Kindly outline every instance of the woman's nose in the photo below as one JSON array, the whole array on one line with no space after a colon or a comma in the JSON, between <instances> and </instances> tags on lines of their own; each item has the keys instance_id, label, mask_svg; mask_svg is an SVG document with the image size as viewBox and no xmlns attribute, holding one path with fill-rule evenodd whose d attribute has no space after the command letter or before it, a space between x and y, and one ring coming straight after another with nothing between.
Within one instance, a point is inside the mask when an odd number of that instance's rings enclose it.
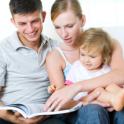
<instances>
[{"instance_id":1,"label":"woman's nose","mask_svg":"<svg viewBox=\"0 0 124 124\"><path fill-rule=\"evenodd\" d=\"M66 38L68 35L68 33L66 29L64 28L62 28L61 34L63 38Z\"/></svg>"}]
</instances>

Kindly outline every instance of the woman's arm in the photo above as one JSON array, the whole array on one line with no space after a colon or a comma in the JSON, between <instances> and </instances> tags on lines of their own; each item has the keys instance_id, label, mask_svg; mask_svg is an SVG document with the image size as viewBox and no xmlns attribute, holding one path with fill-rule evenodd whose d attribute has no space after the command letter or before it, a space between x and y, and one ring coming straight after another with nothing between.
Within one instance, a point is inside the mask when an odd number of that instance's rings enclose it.
<instances>
[{"instance_id":1,"label":"woman's arm","mask_svg":"<svg viewBox=\"0 0 124 124\"><path fill-rule=\"evenodd\" d=\"M56 89L60 89L64 87L65 86L64 83L64 76L63 71L65 67L65 62L64 60L59 53L55 50L51 52L50 52L47 57L46 60L46 66L48 74L51 84L55 86L56 88ZM70 101L66 102L61 109L68 109L74 106L78 103L78 101L68 100ZM64 95L63 95L64 97L66 96ZM56 90L58 91L60 90ZM67 95L67 92L66 93Z\"/></svg>"},{"instance_id":2,"label":"woman's arm","mask_svg":"<svg viewBox=\"0 0 124 124\"><path fill-rule=\"evenodd\" d=\"M70 100L78 93L84 91L91 91L98 87L105 87L110 84L113 83L115 83L119 85L124 84L124 62L123 58L122 49L119 43L115 42L113 45L113 49L112 58L110 65L111 65L112 71L108 73L98 77L91 79L82 81L75 83L72 85L68 87L63 88L54 93L53 94L48 100L46 103L45 108L45 110L51 111L52 110L59 110ZM91 101L96 98L100 95L96 94L95 98L92 98Z\"/></svg>"},{"instance_id":3,"label":"woman's arm","mask_svg":"<svg viewBox=\"0 0 124 124\"><path fill-rule=\"evenodd\" d=\"M124 62L122 49L119 43L118 42L114 42L113 46L113 50L112 57L110 65L112 69L112 71L108 73L98 77L91 79L83 81L81 81L78 83L76 84L79 85L80 89L79 91L90 91L98 87L104 87L112 83L114 83L120 85L124 84Z\"/></svg>"},{"instance_id":4,"label":"woman's arm","mask_svg":"<svg viewBox=\"0 0 124 124\"><path fill-rule=\"evenodd\" d=\"M60 54L59 54L57 50L52 50L54 51L49 52L46 59L46 66L49 78L50 81L52 85L55 85L56 89L60 89L60 88L64 87L64 80L63 69L65 65L65 63L63 59Z\"/></svg>"}]
</instances>

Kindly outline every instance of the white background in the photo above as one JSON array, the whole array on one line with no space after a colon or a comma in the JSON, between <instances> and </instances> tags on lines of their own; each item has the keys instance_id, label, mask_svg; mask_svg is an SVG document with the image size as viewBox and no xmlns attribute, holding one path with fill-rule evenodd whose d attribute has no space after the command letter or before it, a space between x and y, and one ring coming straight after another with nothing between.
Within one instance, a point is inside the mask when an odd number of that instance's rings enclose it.
<instances>
[{"instance_id":1,"label":"white background","mask_svg":"<svg viewBox=\"0 0 124 124\"><path fill-rule=\"evenodd\" d=\"M124 12L124 0L79 0L81 5L83 9L83 12L86 16L86 24L84 28L93 27L103 27L114 37L119 40L122 45L123 48L124 46ZM15 30L14 26L11 24L10 20L11 16L9 10L9 5L8 7L9 1L10 0L3 0L0 5L0 40L7 36L8 35ZM50 10L51 6L54 1L55 0L42 0L43 5L43 9L47 12L46 20L45 20L43 33L55 39L60 40L58 36L56 34L51 21L50 18Z\"/></svg>"}]
</instances>

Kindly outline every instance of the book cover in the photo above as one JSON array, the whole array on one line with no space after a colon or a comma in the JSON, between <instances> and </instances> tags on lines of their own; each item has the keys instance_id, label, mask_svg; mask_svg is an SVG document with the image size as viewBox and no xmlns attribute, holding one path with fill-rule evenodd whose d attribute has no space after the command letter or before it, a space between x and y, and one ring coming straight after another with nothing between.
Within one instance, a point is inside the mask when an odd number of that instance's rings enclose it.
<instances>
[{"instance_id":1,"label":"book cover","mask_svg":"<svg viewBox=\"0 0 124 124\"><path fill-rule=\"evenodd\" d=\"M61 114L73 112L79 109L82 105L82 103L79 103L73 107L72 108L58 111L47 112L43 111L43 108L44 104L14 104L4 105L0 106L0 110L10 110L14 112L18 112L25 118L31 118L36 116L45 115L52 115Z\"/></svg>"}]
</instances>

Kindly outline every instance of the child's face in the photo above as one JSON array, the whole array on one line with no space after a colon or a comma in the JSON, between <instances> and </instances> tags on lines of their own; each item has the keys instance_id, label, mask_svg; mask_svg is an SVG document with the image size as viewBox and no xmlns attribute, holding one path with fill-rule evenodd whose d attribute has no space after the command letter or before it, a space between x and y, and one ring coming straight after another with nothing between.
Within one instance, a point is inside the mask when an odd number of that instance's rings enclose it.
<instances>
[{"instance_id":1,"label":"child's face","mask_svg":"<svg viewBox=\"0 0 124 124\"><path fill-rule=\"evenodd\" d=\"M101 68L103 61L101 53L96 51L95 52L91 50L90 52L87 50L81 48L80 51L80 61L86 69L91 70L96 70L100 68Z\"/></svg>"}]
</instances>

